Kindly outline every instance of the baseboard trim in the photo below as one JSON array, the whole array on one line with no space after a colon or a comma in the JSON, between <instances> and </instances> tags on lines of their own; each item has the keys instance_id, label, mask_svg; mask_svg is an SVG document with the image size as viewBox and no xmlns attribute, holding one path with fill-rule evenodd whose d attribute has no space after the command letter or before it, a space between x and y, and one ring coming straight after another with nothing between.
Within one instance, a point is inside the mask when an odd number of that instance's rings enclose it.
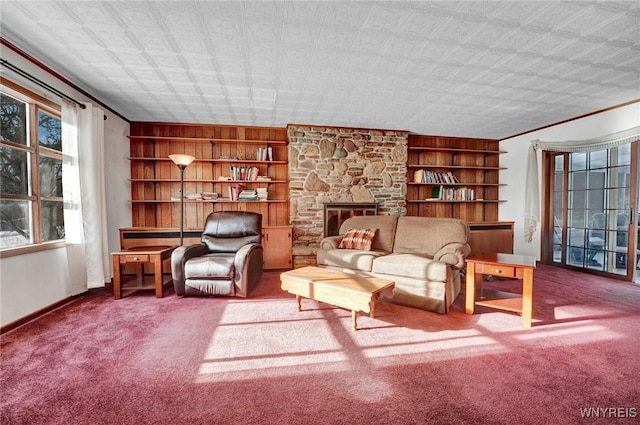
<instances>
[{"instance_id":1,"label":"baseboard trim","mask_svg":"<svg viewBox=\"0 0 640 425\"><path fill-rule=\"evenodd\" d=\"M77 299L98 291L104 290L106 288L98 288L94 289L90 289L87 291L76 295L70 296L43 308L5 325L0 328L0 335L15 329L36 319L52 311Z\"/></svg>"}]
</instances>

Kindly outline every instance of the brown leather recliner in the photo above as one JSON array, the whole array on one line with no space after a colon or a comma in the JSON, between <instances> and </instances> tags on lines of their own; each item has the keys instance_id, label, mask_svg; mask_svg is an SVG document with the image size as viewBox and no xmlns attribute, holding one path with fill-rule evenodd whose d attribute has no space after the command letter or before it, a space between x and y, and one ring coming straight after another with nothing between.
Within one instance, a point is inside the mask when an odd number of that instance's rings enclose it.
<instances>
[{"instance_id":1,"label":"brown leather recliner","mask_svg":"<svg viewBox=\"0 0 640 425\"><path fill-rule=\"evenodd\" d=\"M179 247L172 253L172 275L176 294L180 296L201 296L220 295L246 297L260 280L263 268L263 248L261 244L262 222L262 215L257 213L236 211L223 211L210 213L206 220L200 244Z\"/></svg>"}]
</instances>

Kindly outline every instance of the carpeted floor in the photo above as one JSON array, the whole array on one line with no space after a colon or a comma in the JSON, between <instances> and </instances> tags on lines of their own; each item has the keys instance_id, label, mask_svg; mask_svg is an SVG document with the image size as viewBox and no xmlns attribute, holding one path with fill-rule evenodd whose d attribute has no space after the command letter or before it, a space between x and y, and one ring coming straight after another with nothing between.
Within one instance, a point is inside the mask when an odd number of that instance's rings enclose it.
<instances>
[{"instance_id":1,"label":"carpeted floor","mask_svg":"<svg viewBox=\"0 0 640 425\"><path fill-rule=\"evenodd\" d=\"M1 424L523 424L638 423L640 408L640 286L546 266L537 267L534 277L534 328L523 329L519 315L478 307L474 315L464 314L462 293L447 316L385 303L376 305L376 318L358 317L359 331L351 331L351 312L303 299L303 312L296 312L294 297L279 290L279 273L265 273L258 289L247 299L209 298L180 298L171 293L157 300L152 292L134 294L116 301L108 290L94 292L2 336L1 355ZM518 281L495 280L485 285L517 291Z\"/></svg>"}]
</instances>

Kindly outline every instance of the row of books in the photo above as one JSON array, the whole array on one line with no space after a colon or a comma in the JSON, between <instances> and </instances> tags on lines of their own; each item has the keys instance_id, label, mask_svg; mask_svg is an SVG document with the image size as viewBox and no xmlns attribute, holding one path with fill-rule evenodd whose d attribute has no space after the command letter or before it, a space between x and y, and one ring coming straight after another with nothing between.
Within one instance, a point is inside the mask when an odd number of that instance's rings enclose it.
<instances>
[{"instance_id":1,"label":"row of books","mask_svg":"<svg viewBox=\"0 0 640 425\"><path fill-rule=\"evenodd\" d=\"M235 201L253 201L268 200L268 192L266 188L250 189L243 188L241 185L234 185L229 187L229 199Z\"/></svg>"},{"instance_id":2,"label":"row of books","mask_svg":"<svg viewBox=\"0 0 640 425\"><path fill-rule=\"evenodd\" d=\"M262 148L262 147L257 148L256 151L256 160L263 161L272 161L273 159L273 152L272 147L267 146L267 147Z\"/></svg>"},{"instance_id":3,"label":"row of books","mask_svg":"<svg viewBox=\"0 0 640 425\"><path fill-rule=\"evenodd\" d=\"M476 200L475 195L474 189L464 187L448 188L441 185L433 187L431 199L435 200L460 201L467 201Z\"/></svg>"},{"instance_id":4,"label":"row of books","mask_svg":"<svg viewBox=\"0 0 640 425\"><path fill-rule=\"evenodd\" d=\"M451 172L436 172L428 170L421 169L414 171L414 183L444 183L448 184L455 183L459 183L459 181L455 175Z\"/></svg>"},{"instance_id":5,"label":"row of books","mask_svg":"<svg viewBox=\"0 0 640 425\"><path fill-rule=\"evenodd\" d=\"M272 147L262 147L256 148L255 160L260 161L274 161L273 155L273 151ZM240 159L236 156L225 155L221 155L217 158L221 160L232 161L240 161ZM245 158L248 159L250 158Z\"/></svg>"},{"instance_id":6,"label":"row of books","mask_svg":"<svg viewBox=\"0 0 640 425\"><path fill-rule=\"evenodd\" d=\"M257 180L259 176L259 170L256 166L246 167L230 166L230 176L231 180Z\"/></svg>"}]
</instances>

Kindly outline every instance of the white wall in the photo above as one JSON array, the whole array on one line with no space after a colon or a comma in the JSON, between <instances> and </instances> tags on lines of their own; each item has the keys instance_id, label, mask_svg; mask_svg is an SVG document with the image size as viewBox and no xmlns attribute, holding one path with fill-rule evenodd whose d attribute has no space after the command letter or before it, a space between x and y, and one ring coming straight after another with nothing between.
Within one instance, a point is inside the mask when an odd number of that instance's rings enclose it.
<instances>
[{"instance_id":1,"label":"white wall","mask_svg":"<svg viewBox=\"0 0 640 425\"><path fill-rule=\"evenodd\" d=\"M500 199L507 200L500 205L499 216L501 221L515 221L514 254L535 255L539 260L541 252L540 227L539 225L531 243L527 243L524 238L524 215L526 168L528 150L531 140L553 141L589 139L628 129L640 125L640 102L604 112L509 139L503 140L500 144L500 149L509 152L501 156L501 165L509 169L500 172L500 181L507 185L500 188ZM541 159L538 154L538 168L541 174ZM538 183L542 199L541 175Z\"/></svg>"},{"instance_id":2,"label":"white wall","mask_svg":"<svg viewBox=\"0 0 640 425\"><path fill-rule=\"evenodd\" d=\"M8 324L70 296L69 273L67 269L65 248L61 248L0 259L0 327ZM128 159L129 145L127 137L129 133L129 123L105 109L105 158L108 243L110 252L119 250L119 228L131 226L130 187L127 180L130 172ZM11 50L3 46L0 52L2 58L69 96L79 101L92 103L100 108L101 105L72 89ZM3 76L59 104L59 98L43 89L3 67Z\"/></svg>"}]
</instances>

